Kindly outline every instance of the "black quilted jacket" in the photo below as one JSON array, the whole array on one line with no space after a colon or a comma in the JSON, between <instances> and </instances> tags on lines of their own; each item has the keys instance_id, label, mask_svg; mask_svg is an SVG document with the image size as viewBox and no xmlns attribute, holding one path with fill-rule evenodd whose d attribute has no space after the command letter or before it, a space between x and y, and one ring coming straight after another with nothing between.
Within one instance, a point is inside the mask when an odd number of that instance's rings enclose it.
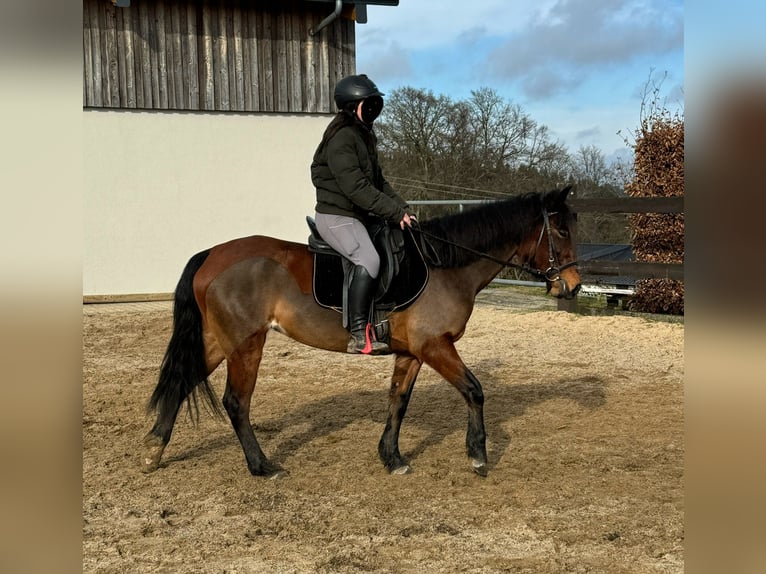
<instances>
[{"instance_id":1,"label":"black quilted jacket","mask_svg":"<svg viewBox=\"0 0 766 574\"><path fill-rule=\"evenodd\" d=\"M393 189L385 179L379 166L376 152L373 146L368 147L362 130L368 129L360 123L342 128L323 146L321 144L315 153L311 167L311 174L317 196L316 211L322 213L350 216L366 222L370 213L392 223L399 223L403 217L408 205Z\"/></svg>"}]
</instances>

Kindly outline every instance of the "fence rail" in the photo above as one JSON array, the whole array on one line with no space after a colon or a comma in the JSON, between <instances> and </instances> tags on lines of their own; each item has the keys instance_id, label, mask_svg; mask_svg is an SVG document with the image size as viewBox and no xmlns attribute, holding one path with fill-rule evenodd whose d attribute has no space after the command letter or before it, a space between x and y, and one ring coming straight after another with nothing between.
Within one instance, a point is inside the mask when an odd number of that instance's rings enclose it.
<instances>
[{"instance_id":1,"label":"fence rail","mask_svg":"<svg viewBox=\"0 0 766 574\"><path fill-rule=\"evenodd\" d=\"M684 213L684 197L680 196L673 197L632 197L598 198L569 199L568 204L573 211L579 213L591 212L592 213ZM494 199L457 199L455 200L417 200L407 201L411 205L456 205L462 210L462 205L476 205L498 201Z\"/></svg>"},{"instance_id":2,"label":"fence rail","mask_svg":"<svg viewBox=\"0 0 766 574\"><path fill-rule=\"evenodd\" d=\"M572 210L577 213L646 213L675 214L684 212L684 199L681 195L672 197L631 197L572 199L568 201ZM578 267L582 275L629 277L639 279L662 278L666 279L683 280L684 274L684 267L682 263L659 263L632 261L587 260L580 263Z\"/></svg>"},{"instance_id":3,"label":"fence rail","mask_svg":"<svg viewBox=\"0 0 766 574\"><path fill-rule=\"evenodd\" d=\"M580 213L590 212L595 213L656 213L671 214L684 212L684 196L673 196L671 197L630 197L569 199L568 203L573 211Z\"/></svg>"},{"instance_id":4,"label":"fence rail","mask_svg":"<svg viewBox=\"0 0 766 574\"><path fill-rule=\"evenodd\" d=\"M634 261L587 260L579 262L578 267L581 274L590 275L630 277L644 279L665 278L663 279L684 280L684 264L668 263L657 263Z\"/></svg>"}]
</instances>

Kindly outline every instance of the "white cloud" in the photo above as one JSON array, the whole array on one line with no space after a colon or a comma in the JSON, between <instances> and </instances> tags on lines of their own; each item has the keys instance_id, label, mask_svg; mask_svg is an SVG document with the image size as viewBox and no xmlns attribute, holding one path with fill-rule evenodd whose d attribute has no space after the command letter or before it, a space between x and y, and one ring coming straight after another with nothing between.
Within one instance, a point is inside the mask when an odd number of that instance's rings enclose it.
<instances>
[{"instance_id":1,"label":"white cloud","mask_svg":"<svg viewBox=\"0 0 766 574\"><path fill-rule=\"evenodd\" d=\"M679 5L657 0L650 1L626 0L620 5L611 0L561 0L548 11L542 12L523 33L514 34L493 52L489 67L494 76L520 82L529 97L547 97L571 88L595 70L607 69L642 58L662 55L683 49L683 12Z\"/></svg>"},{"instance_id":2,"label":"white cloud","mask_svg":"<svg viewBox=\"0 0 766 574\"><path fill-rule=\"evenodd\" d=\"M604 151L619 148L624 139L615 132L632 128L639 120L641 97L635 89L645 83L651 70L671 70L663 89L670 103L683 103L683 3L679 0L487 0L471 3L460 0L401 0L399 7L368 6L368 23L356 27L358 71L370 74L385 92L407 84L458 99L470 97L470 91L485 86L495 89L506 99L521 104L534 120L547 127L573 151L581 145L595 145Z\"/></svg>"},{"instance_id":3,"label":"white cloud","mask_svg":"<svg viewBox=\"0 0 766 574\"><path fill-rule=\"evenodd\" d=\"M413 79L413 71L409 53L397 42L391 42L371 54L367 54L364 58L358 58L357 72L366 74L377 82L377 78L385 78L387 82L396 85L407 84Z\"/></svg>"},{"instance_id":4,"label":"white cloud","mask_svg":"<svg viewBox=\"0 0 766 574\"><path fill-rule=\"evenodd\" d=\"M398 7L368 6L368 23L357 27L357 39L376 44L398 43L410 50L426 50L453 43L461 35L470 35L480 30L486 36L504 36L512 32L523 29L540 8L554 4L556 0L543 0L539 2L499 0L484 0L480 2L467 3L463 0L401 0Z\"/></svg>"}]
</instances>

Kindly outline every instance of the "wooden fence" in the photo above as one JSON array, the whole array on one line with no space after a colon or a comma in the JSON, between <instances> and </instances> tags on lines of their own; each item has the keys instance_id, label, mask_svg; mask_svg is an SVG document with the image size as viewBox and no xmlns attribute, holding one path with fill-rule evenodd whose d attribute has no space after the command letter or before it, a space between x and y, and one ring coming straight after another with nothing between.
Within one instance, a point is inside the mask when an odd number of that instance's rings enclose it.
<instances>
[{"instance_id":1,"label":"wooden fence","mask_svg":"<svg viewBox=\"0 0 766 574\"><path fill-rule=\"evenodd\" d=\"M569 203L573 211L577 213L656 213L675 214L684 212L684 197L635 197L584 199L570 199ZM642 279L655 278L662 278L684 280L684 264L652 263L633 261L607 261L591 260L584 261L578 266L581 274L588 275L615 276L624 276Z\"/></svg>"},{"instance_id":2,"label":"wooden fence","mask_svg":"<svg viewBox=\"0 0 766 574\"><path fill-rule=\"evenodd\" d=\"M587 260L579 262L578 269L585 285L589 277L598 277L598 284L609 284L614 282L617 288L611 294L607 294L607 304L614 307L620 300L630 295L620 289L620 281L627 277L636 280L654 278L680 280L684 280L684 267L682 263L659 263L632 261ZM684 199L681 195L673 197L630 197L614 198L570 199L569 203L573 211L577 213L650 213L675 214L684 212ZM572 312L577 310L577 299L569 300L559 299L558 309Z\"/></svg>"},{"instance_id":3,"label":"wooden fence","mask_svg":"<svg viewBox=\"0 0 766 574\"><path fill-rule=\"evenodd\" d=\"M314 36L308 32L328 15L328 4L293 0L222 0L214 1L174 0L132 0L128 8L115 7L109 0L83 0L83 103L84 107L107 108L264 112L313 112L328 113L335 110L331 89L341 77L355 72L355 32L353 21L341 17Z\"/></svg>"}]
</instances>

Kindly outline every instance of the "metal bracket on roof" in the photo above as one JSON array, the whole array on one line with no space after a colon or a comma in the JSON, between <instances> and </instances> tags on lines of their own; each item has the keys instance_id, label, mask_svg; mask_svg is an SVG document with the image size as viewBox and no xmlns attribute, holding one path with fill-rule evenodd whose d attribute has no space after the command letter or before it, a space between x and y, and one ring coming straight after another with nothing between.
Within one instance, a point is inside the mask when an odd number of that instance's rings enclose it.
<instances>
[{"instance_id":1,"label":"metal bracket on roof","mask_svg":"<svg viewBox=\"0 0 766 574\"><path fill-rule=\"evenodd\" d=\"M343 4L342 0L336 0L334 12L321 21L319 25L315 29L314 27L310 28L308 32L310 36L314 36L316 34L336 19L341 13Z\"/></svg>"}]
</instances>

